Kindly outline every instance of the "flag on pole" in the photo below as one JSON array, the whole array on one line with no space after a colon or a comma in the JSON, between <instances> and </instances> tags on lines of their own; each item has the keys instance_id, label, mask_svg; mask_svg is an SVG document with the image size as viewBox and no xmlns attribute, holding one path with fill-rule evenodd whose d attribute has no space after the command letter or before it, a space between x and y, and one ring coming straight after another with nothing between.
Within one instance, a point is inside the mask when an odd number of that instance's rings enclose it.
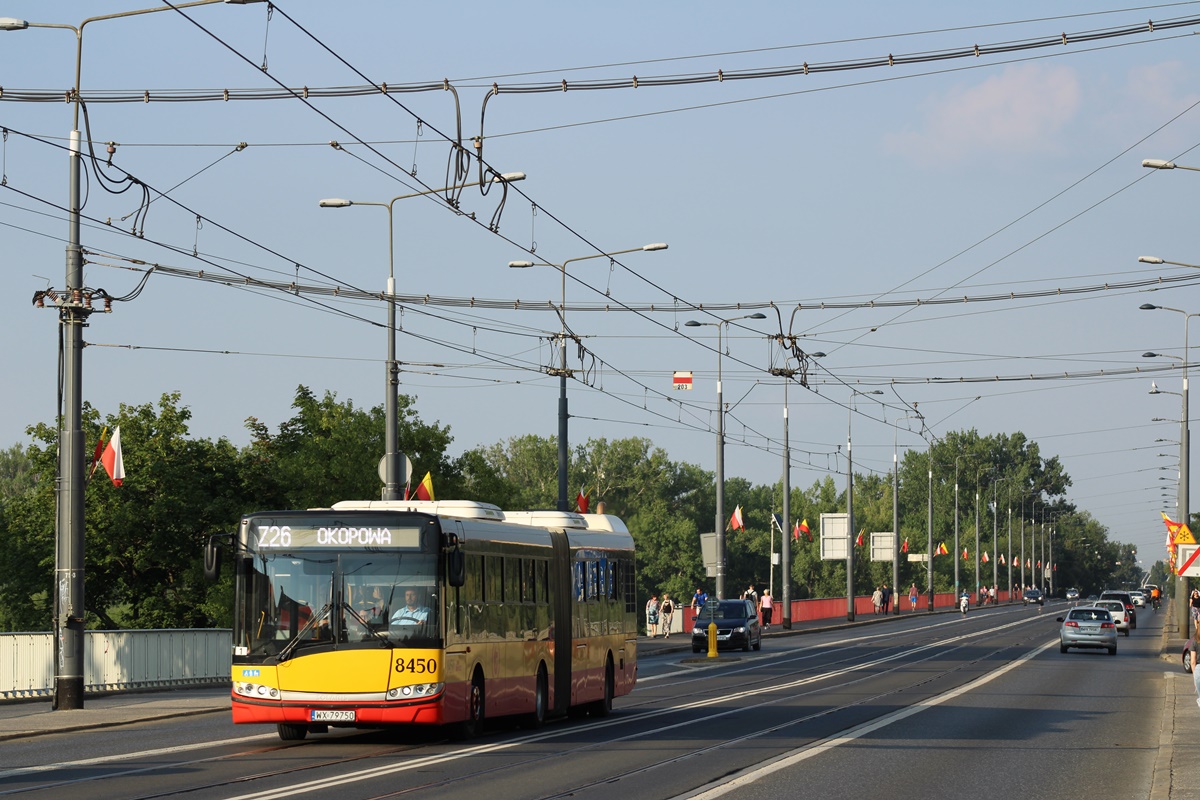
<instances>
[{"instance_id":1,"label":"flag on pole","mask_svg":"<svg viewBox=\"0 0 1200 800\"><path fill-rule=\"evenodd\" d=\"M799 530L806 535L808 541L812 542L813 540L811 532L805 517L805 519L800 523Z\"/></svg>"},{"instance_id":2,"label":"flag on pole","mask_svg":"<svg viewBox=\"0 0 1200 800\"><path fill-rule=\"evenodd\" d=\"M965 546L962 552L962 560L968 560L968 552Z\"/></svg>"},{"instance_id":3,"label":"flag on pole","mask_svg":"<svg viewBox=\"0 0 1200 800\"><path fill-rule=\"evenodd\" d=\"M938 547L934 555L947 555L949 552L944 541L939 543Z\"/></svg>"},{"instance_id":4,"label":"flag on pole","mask_svg":"<svg viewBox=\"0 0 1200 800\"><path fill-rule=\"evenodd\" d=\"M989 556L987 551L986 551L982 554L981 558L981 562L986 564L990 561Z\"/></svg>"},{"instance_id":5,"label":"flag on pole","mask_svg":"<svg viewBox=\"0 0 1200 800\"><path fill-rule=\"evenodd\" d=\"M577 511L584 514L588 513L590 502L590 493L584 493L581 489L576 497L577 505Z\"/></svg>"},{"instance_id":6,"label":"flag on pole","mask_svg":"<svg viewBox=\"0 0 1200 800\"><path fill-rule=\"evenodd\" d=\"M859 547L863 546L864 542L865 529L861 529L855 540L855 546Z\"/></svg>"},{"instance_id":7,"label":"flag on pole","mask_svg":"<svg viewBox=\"0 0 1200 800\"><path fill-rule=\"evenodd\" d=\"M794 525L792 532L792 537L794 541L799 541L800 537L801 529L799 520Z\"/></svg>"},{"instance_id":8,"label":"flag on pole","mask_svg":"<svg viewBox=\"0 0 1200 800\"><path fill-rule=\"evenodd\" d=\"M730 526L732 530L743 530L745 529L742 511L739 504L735 508L730 520Z\"/></svg>"},{"instance_id":9,"label":"flag on pole","mask_svg":"<svg viewBox=\"0 0 1200 800\"><path fill-rule=\"evenodd\" d=\"M120 429L118 425L114 430L113 435L101 456L101 461L113 484L118 487L122 486L125 473L120 438Z\"/></svg>"},{"instance_id":10,"label":"flag on pole","mask_svg":"<svg viewBox=\"0 0 1200 800\"><path fill-rule=\"evenodd\" d=\"M416 499L420 500L431 501L435 501L434 489L430 472L427 472L416 490Z\"/></svg>"},{"instance_id":11,"label":"flag on pole","mask_svg":"<svg viewBox=\"0 0 1200 800\"><path fill-rule=\"evenodd\" d=\"M1039 560L1036 565L1039 570L1042 566L1042 563L1039 558Z\"/></svg>"},{"instance_id":12,"label":"flag on pole","mask_svg":"<svg viewBox=\"0 0 1200 800\"><path fill-rule=\"evenodd\" d=\"M94 451L93 458L88 475L88 480L90 480L99 466L100 460L104 447L105 439L107 432L107 428L105 425L97 441Z\"/></svg>"},{"instance_id":13,"label":"flag on pole","mask_svg":"<svg viewBox=\"0 0 1200 800\"><path fill-rule=\"evenodd\" d=\"M901 553L909 553L909 545L908 540L909 539L905 538L901 546Z\"/></svg>"},{"instance_id":14,"label":"flag on pole","mask_svg":"<svg viewBox=\"0 0 1200 800\"><path fill-rule=\"evenodd\" d=\"M1004 554L1002 553L1000 554L999 555L999 565L1003 566L1006 564Z\"/></svg>"}]
</instances>

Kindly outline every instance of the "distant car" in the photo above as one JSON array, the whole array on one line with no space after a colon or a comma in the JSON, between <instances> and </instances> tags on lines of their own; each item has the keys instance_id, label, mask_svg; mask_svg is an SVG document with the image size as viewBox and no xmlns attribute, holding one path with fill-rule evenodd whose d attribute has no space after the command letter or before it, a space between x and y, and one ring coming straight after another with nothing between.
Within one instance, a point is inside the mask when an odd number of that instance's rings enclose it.
<instances>
[{"instance_id":1,"label":"distant car","mask_svg":"<svg viewBox=\"0 0 1200 800\"><path fill-rule=\"evenodd\" d=\"M1060 631L1060 653L1067 653L1069 648L1102 648L1107 650L1110 655L1117 655L1117 634L1115 625L1108 610L1097 606L1079 606L1069 610L1066 616L1057 618L1062 624Z\"/></svg>"},{"instance_id":2,"label":"distant car","mask_svg":"<svg viewBox=\"0 0 1200 800\"><path fill-rule=\"evenodd\" d=\"M1132 629L1137 629L1137 618L1135 604L1132 597L1128 592L1116 590L1106 590L1101 593L1100 600L1116 599L1122 601L1125 605L1130 617L1130 625Z\"/></svg>"},{"instance_id":3,"label":"distant car","mask_svg":"<svg viewBox=\"0 0 1200 800\"><path fill-rule=\"evenodd\" d=\"M1066 592L1066 599L1069 601L1077 601L1080 597L1080 593L1078 589L1074 588L1069 588Z\"/></svg>"},{"instance_id":4,"label":"distant car","mask_svg":"<svg viewBox=\"0 0 1200 800\"><path fill-rule=\"evenodd\" d=\"M717 627L717 650L726 649L761 650L762 632L756 609L750 600L738 600L722 600L711 610L707 607L700 610L695 619L692 638L692 653L699 653L708 650L708 629L711 623L715 623Z\"/></svg>"},{"instance_id":5,"label":"distant car","mask_svg":"<svg viewBox=\"0 0 1200 800\"><path fill-rule=\"evenodd\" d=\"M1087 601L1089 602L1093 602L1099 600L1099 596L1095 594L1092 594L1087 597Z\"/></svg>"},{"instance_id":6,"label":"distant car","mask_svg":"<svg viewBox=\"0 0 1200 800\"><path fill-rule=\"evenodd\" d=\"M1023 604L1027 605L1031 603L1035 603L1041 606L1045 604L1045 598L1042 592L1037 589L1026 589L1023 594Z\"/></svg>"},{"instance_id":7,"label":"distant car","mask_svg":"<svg viewBox=\"0 0 1200 800\"><path fill-rule=\"evenodd\" d=\"M1094 603L1095 607L1104 608L1108 610L1117 630L1125 636L1129 636L1131 627L1129 617L1123 603L1118 600L1102 600Z\"/></svg>"},{"instance_id":8,"label":"distant car","mask_svg":"<svg viewBox=\"0 0 1200 800\"><path fill-rule=\"evenodd\" d=\"M1136 607L1145 607L1147 604L1147 596L1140 590L1130 590L1129 593Z\"/></svg>"}]
</instances>

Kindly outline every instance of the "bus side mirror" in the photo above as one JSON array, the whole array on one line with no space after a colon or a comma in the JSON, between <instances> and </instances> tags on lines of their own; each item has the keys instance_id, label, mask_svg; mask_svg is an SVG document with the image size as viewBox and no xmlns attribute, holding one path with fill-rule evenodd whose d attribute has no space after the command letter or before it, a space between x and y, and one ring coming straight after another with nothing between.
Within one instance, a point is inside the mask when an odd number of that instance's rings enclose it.
<instances>
[{"instance_id":1,"label":"bus side mirror","mask_svg":"<svg viewBox=\"0 0 1200 800\"><path fill-rule=\"evenodd\" d=\"M465 585L465 556L461 550L457 548L448 552L446 561L447 567L447 577L449 585L453 587L460 588Z\"/></svg>"},{"instance_id":2,"label":"bus side mirror","mask_svg":"<svg viewBox=\"0 0 1200 800\"><path fill-rule=\"evenodd\" d=\"M204 555L204 575L206 580L210 582L216 582L220 576L221 548L217 543L217 536L210 536L205 548Z\"/></svg>"}]
</instances>

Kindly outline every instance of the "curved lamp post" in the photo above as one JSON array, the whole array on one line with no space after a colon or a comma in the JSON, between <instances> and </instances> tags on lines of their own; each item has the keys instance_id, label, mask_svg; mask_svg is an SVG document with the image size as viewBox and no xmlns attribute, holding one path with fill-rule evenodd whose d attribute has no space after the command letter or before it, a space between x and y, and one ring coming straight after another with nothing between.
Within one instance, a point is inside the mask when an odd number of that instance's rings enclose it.
<instances>
[{"instance_id":1,"label":"curved lamp post","mask_svg":"<svg viewBox=\"0 0 1200 800\"><path fill-rule=\"evenodd\" d=\"M549 266L560 270L562 279L562 293L560 311L560 320L561 326L559 339L560 365L557 369L547 369L548 374L559 376L560 393L558 411L559 422L558 437L558 485L557 510L561 512L569 511L568 488L568 422L567 377L572 374L567 365L566 348L567 330L565 320L565 293L567 265L575 262L604 257L610 257L639 251L652 252L668 249L667 243L653 243L639 247L595 254L569 259L560 264L542 263L521 260L508 262L509 268L529 268L537 266Z\"/></svg>"},{"instance_id":2,"label":"curved lamp post","mask_svg":"<svg viewBox=\"0 0 1200 800\"><path fill-rule=\"evenodd\" d=\"M1166 310L1182 314L1185 320L1185 335L1183 355L1183 372L1181 397L1182 403L1178 499L1178 514L1181 522L1190 526L1189 485L1190 434L1189 428L1188 379L1189 329L1190 319L1200 315L1189 313L1180 309L1145 303L1140 306L1139 310ZM1176 599L1176 623L1178 627L1178 634L1183 638L1187 638L1189 634L1188 600L1187 578L1177 574L1175 587ZM1175 393L1159 390L1153 383L1151 393ZM1163 354L1151 353L1144 353L1144 357L1157 357Z\"/></svg>"},{"instance_id":3,"label":"curved lamp post","mask_svg":"<svg viewBox=\"0 0 1200 800\"><path fill-rule=\"evenodd\" d=\"M387 330L387 358L385 366L385 439L383 500L401 500L401 464L398 446L398 365L396 357L396 312L394 258L394 205L397 201L447 191L447 187L400 195L386 202L353 201L341 198L321 199L318 205L322 208L342 208L354 206L372 206L386 209L388 216L389 271L386 291L388 299ZM491 183L506 183L524 180L526 176L524 172L514 172L492 177ZM459 185L464 188L481 184L477 181Z\"/></svg>"},{"instance_id":4,"label":"curved lamp post","mask_svg":"<svg viewBox=\"0 0 1200 800\"><path fill-rule=\"evenodd\" d=\"M73 31L76 36L75 83L68 101L73 104L73 127L69 136L68 240L66 248L65 301L59 305L61 333L60 356L60 382L62 393L59 421L55 565L55 589L52 593L55 684L53 706L54 710L76 710L84 708L84 600L85 466L85 452L82 422L83 329L93 309L79 297L84 284L80 232L81 138L79 127L83 40L84 27L90 23L216 3L223 0L195 0L176 5L126 11L86 18L77 26L58 23L38 23L10 17L0 18L0 31L18 31L34 28L55 28ZM228 0L241 4L258 0Z\"/></svg>"},{"instance_id":5,"label":"curved lamp post","mask_svg":"<svg viewBox=\"0 0 1200 800\"><path fill-rule=\"evenodd\" d=\"M717 328L718 346L717 414L716 497L715 526L716 572L716 580L715 591L718 599L725 599L725 540L724 499L724 411L722 389L722 328L732 322L745 319L766 319L766 314L756 313L710 322L691 320L685 322L686 327L713 327Z\"/></svg>"}]
</instances>

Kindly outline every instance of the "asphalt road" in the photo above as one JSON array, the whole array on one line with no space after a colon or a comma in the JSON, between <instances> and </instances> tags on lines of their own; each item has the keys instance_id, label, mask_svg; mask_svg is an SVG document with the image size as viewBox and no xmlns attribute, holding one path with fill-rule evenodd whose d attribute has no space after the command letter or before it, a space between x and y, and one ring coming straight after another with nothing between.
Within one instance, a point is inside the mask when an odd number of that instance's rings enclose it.
<instances>
[{"instance_id":1,"label":"asphalt road","mask_svg":"<svg viewBox=\"0 0 1200 800\"><path fill-rule=\"evenodd\" d=\"M429 739L425 733L339 731L286 745L268 728L232 725L223 713L5 742L0 749L0 793L37 798L151 798L185 794L190 798L328 798L391 797L411 793L427 798L609 798L740 797L902 798L1033 797L1070 790L1072 797L1150 797L1163 707L1163 674L1172 667L1158 658L1161 618L1145 617L1114 658L1100 652L1059 653L1054 606L1044 609L1018 607L907 618L859 628L768 639L760 653L731 653L714 663L685 651L642 657L638 691L618 700L611 718L557 721L536 732L501 724L481 738L463 743Z\"/></svg>"}]
</instances>

